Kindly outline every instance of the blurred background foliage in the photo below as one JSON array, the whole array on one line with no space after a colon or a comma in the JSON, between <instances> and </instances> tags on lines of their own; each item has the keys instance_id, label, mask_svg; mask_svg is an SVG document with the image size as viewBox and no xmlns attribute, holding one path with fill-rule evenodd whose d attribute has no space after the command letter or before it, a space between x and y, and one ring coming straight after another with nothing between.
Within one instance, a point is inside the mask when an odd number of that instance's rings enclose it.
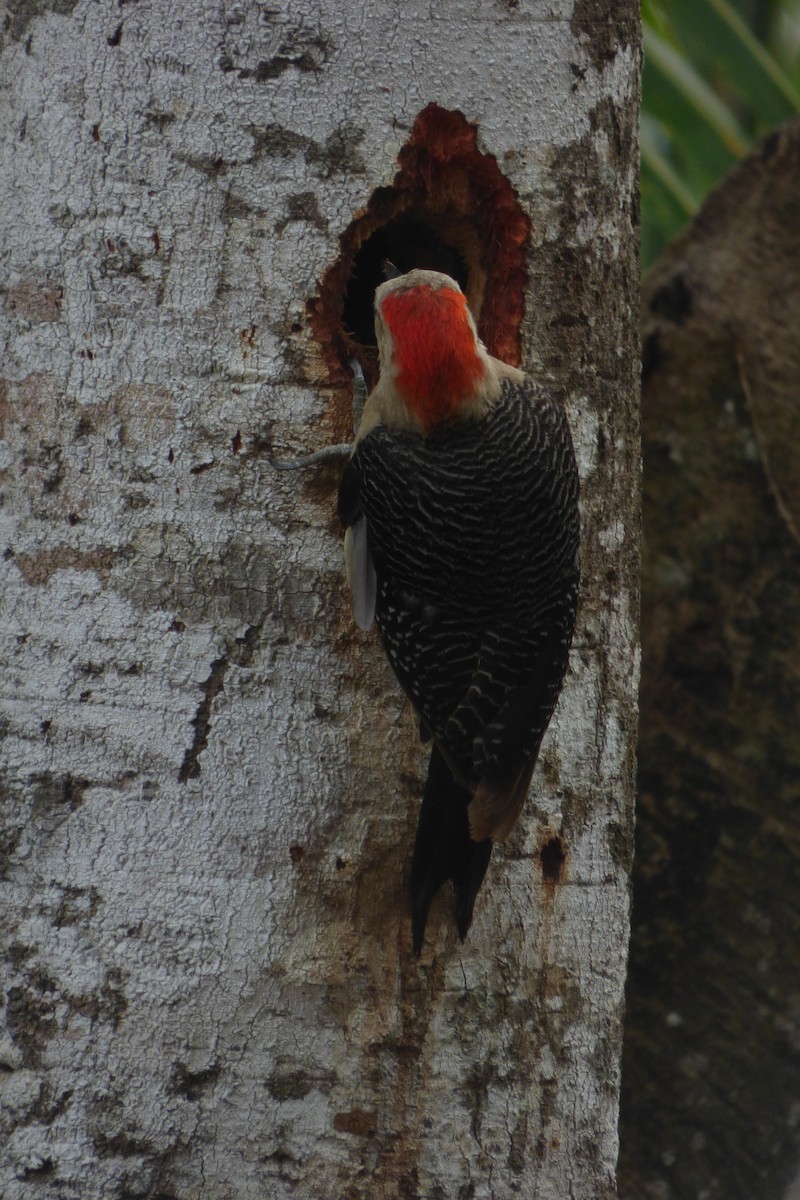
<instances>
[{"instance_id":1,"label":"blurred background foliage","mask_svg":"<svg viewBox=\"0 0 800 1200\"><path fill-rule=\"evenodd\" d=\"M699 207L709 190L758 138L800 110L800 0L642 0L645 54L641 132L642 271L646 270Z\"/></svg>"}]
</instances>

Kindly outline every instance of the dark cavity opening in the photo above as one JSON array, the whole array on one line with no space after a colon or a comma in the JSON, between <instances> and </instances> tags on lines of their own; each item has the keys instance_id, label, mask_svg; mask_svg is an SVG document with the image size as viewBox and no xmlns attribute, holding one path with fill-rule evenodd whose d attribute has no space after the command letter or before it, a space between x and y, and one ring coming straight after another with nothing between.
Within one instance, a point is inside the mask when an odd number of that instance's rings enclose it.
<instances>
[{"instance_id":1,"label":"dark cavity opening","mask_svg":"<svg viewBox=\"0 0 800 1200\"><path fill-rule=\"evenodd\" d=\"M446 233L439 234L424 218L404 214L379 227L356 251L346 289L342 311L342 323L345 333L361 346L373 348L376 344L373 317L373 302L375 290L386 278L384 265L387 261L395 266L401 274L416 268L423 268L446 273L455 279L466 293L470 277L465 255L455 246L445 242Z\"/></svg>"},{"instance_id":2,"label":"dark cavity opening","mask_svg":"<svg viewBox=\"0 0 800 1200\"><path fill-rule=\"evenodd\" d=\"M542 847L540 853L542 877L545 882L559 883L562 879L564 866L566 858L560 838L556 836L547 841Z\"/></svg>"},{"instance_id":3,"label":"dark cavity opening","mask_svg":"<svg viewBox=\"0 0 800 1200\"><path fill-rule=\"evenodd\" d=\"M429 104L419 115L398 157L398 171L391 186L375 188L367 204L340 237L340 255L322 279L318 295L307 304L309 322L322 349L329 376L326 384L351 384L350 359L358 359L371 386L377 378L378 369L373 320L374 289L384 280L383 263L388 259L402 272L418 267L442 271L455 277L466 294L481 337L491 353L516 366L520 360L520 335L526 280L526 251L531 224L493 155L484 154L477 148L477 128L460 113ZM351 438L349 407L341 406L342 441ZM506 148L507 157L513 157L514 148Z\"/></svg>"}]
</instances>

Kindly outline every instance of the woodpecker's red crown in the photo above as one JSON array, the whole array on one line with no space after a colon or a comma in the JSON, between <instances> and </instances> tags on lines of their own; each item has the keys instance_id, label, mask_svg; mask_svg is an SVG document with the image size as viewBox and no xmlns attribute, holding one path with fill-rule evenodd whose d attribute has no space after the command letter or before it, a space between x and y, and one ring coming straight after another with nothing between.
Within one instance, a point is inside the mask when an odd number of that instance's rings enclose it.
<instances>
[{"instance_id":1,"label":"woodpecker's red crown","mask_svg":"<svg viewBox=\"0 0 800 1200\"><path fill-rule=\"evenodd\" d=\"M417 270L381 285L376 294L376 300L382 356L382 374L387 369L393 376L394 387L406 406L425 428L458 416L473 402L480 391L486 374L486 356L479 344L466 299L457 283L448 276L434 272ZM389 338L381 339L380 322Z\"/></svg>"}]
</instances>

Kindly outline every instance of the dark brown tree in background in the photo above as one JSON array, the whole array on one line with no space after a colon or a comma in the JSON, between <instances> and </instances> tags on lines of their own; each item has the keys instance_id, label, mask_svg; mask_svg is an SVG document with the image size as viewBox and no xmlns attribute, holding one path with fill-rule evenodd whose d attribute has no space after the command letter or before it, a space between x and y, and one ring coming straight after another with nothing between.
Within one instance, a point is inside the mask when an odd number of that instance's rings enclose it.
<instances>
[{"instance_id":1,"label":"dark brown tree in background","mask_svg":"<svg viewBox=\"0 0 800 1200\"><path fill-rule=\"evenodd\" d=\"M626 1200L778 1200L795 1195L800 1156L800 486L800 120L791 121L767 139L727 178L647 277L643 291L644 554L639 806L623 1088L620 1190Z\"/></svg>"}]
</instances>

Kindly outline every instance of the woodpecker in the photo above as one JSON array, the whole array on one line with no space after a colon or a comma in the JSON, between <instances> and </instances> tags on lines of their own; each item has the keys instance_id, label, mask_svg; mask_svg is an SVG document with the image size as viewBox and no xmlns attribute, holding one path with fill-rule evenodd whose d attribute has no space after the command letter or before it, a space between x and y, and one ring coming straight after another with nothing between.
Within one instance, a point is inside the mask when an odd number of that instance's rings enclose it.
<instances>
[{"instance_id":1,"label":"woodpecker","mask_svg":"<svg viewBox=\"0 0 800 1200\"><path fill-rule=\"evenodd\" d=\"M545 389L520 371L490 356L480 341L464 295L452 277L432 271L413 270L376 288L375 322L380 364L380 379L365 403L351 458L340 483L338 509L345 531L345 559L356 623L366 630L375 620L393 672L418 713L421 737L433 744L420 812L411 871L413 948L419 955L432 898L449 878L455 889L455 921L462 941L471 925L474 902L489 864L493 843L508 838L523 806L540 748L567 670L579 584L578 475L565 413Z\"/></svg>"}]
</instances>

